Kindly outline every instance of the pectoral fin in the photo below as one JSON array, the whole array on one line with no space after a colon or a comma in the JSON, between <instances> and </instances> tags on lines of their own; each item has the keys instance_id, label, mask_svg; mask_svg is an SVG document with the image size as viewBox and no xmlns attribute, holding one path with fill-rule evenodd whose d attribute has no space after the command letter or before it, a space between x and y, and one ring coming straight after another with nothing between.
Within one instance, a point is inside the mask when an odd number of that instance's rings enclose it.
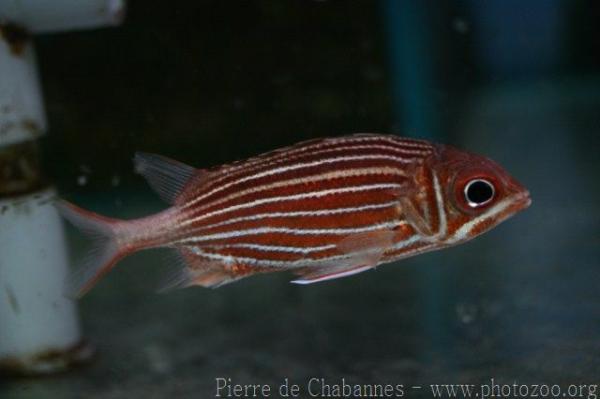
<instances>
[{"instance_id":1,"label":"pectoral fin","mask_svg":"<svg viewBox=\"0 0 600 399\"><path fill-rule=\"evenodd\" d=\"M321 262L316 262L315 266L310 266L299 269L296 272L301 278L291 281L296 284L308 284L340 278L360 273L373 268L378 265L386 249L392 245L394 233L391 229L351 235L341 240L337 245L337 249L341 256L348 255L347 257L338 258Z\"/></svg>"},{"instance_id":2,"label":"pectoral fin","mask_svg":"<svg viewBox=\"0 0 600 399\"><path fill-rule=\"evenodd\" d=\"M343 239L336 243L337 250L343 254L380 249L384 251L392 245L395 232L392 230L380 230L376 231L354 234L344 237Z\"/></svg>"}]
</instances>

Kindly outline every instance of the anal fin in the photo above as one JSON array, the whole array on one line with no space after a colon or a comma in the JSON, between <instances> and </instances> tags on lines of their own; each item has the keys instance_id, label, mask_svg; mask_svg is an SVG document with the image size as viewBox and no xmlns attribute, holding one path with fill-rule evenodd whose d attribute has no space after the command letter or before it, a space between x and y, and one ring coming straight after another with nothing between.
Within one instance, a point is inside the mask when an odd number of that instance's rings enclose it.
<instances>
[{"instance_id":1,"label":"anal fin","mask_svg":"<svg viewBox=\"0 0 600 399\"><path fill-rule=\"evenodd\" d=\"M159 287L158 292L163 293L178 289L194 286L200 286L214 288L230 283L237 280L243 276L237 276L227 271L221 262L213 261L203 258L187 248L174 248L177 266L165 276Z\"/></svg>"}]
</instances>

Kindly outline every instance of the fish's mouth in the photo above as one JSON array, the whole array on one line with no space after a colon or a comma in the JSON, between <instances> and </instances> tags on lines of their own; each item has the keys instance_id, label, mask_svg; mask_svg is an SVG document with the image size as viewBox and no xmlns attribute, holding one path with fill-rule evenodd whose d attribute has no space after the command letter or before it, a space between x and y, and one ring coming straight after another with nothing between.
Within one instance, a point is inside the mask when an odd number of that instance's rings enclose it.
<instances>
[{"instance_id":1,"label":"fish's mouth","mask_svg":"<svg viewBox=\"0 0 600 399\"><path fill-rule=\"evenodd\" d=\"M523 185L517 181L513 178L509 177L506 182L506 185L510 200L511 204L512 203L510 207L513 213L518 212L527 208L531 205L531 198L529 190Z\"/></svg>"},{"instance_id":2,"label":"fish's mouth","mask_svg":"<svg viewBox=\"0 0 600 399\"><path fill-rule=\"evenodd\" d=\"M520 212L530 206L531 202L529 191L524 190L515 194L509 198L507 206L495 215L496 220L496 224L498 224Z\"/></svg>"},{"instance_id":3,"label":"fish's mouth","mask_svg":"<svg viewBox=\"0 0 600 399\"><path fill-rule=\"evenodd\" d=\"M494 216L497 218L496 224L498 224L520 212L530 206L532 202L530 196L529 191L523 190L511 196L508 200L508 205Z\"/></svg>"},{"instance_id":4,"label":"fish's mouth","mask_svg":"<svg viewBox=\"0 0 600 399\"><path fill-rule=\"evenodd\" d=\"M515 211L519 211L523 210L527 208L531 205L532 202L530 194L528 190L524 190L515 196Z\"/></svg>"}]
</instances>

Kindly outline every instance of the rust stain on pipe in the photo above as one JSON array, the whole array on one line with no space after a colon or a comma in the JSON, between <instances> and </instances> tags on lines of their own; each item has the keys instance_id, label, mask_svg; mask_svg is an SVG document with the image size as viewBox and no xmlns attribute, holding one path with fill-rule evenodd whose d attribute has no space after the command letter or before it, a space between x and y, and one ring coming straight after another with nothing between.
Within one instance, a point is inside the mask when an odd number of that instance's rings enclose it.
<instances>
[{"instance_id":1,"label":"rust stain on pipe","mask_svg":"<svg viewBox=\"0 0 600 399\"><path fill-rule=\"evenodd\" d=\"M41 376L53 374L62 371L66 371L75 367L84 365L90 362L94 356L95 352L94 347L84 340L69 347L62 349L51 349L43 350L25 357L12 357L0 358L0 375L11 376L16 377Z\"/></svg>"},{"instance_id":2,"label":"rust stain on pipe","mask_svg":"<svg viewBox=\"0 0 600 399\"><path fill-rule=\"evenodd\" d=\"M34 139L42 135L43 131L40 125L33 120L29 118L24 118L19 122L12 121L2 122L2 111L0 108L0 136L9 134L12 130L19 130L23 131L30 137Z\"/></svg>"},{"instance_id":3,"label":"rust stain on pipe","mask_svg":"<svg viewBox=\"0 0 600 399\"><path fill-rule=\"evenodd\" d=\"M28 141L8 146L0 149L0 199L24 195L36 192L47 186L48 184L41 170L39 144L35 141Z\"/></svg>"}]
</instances>

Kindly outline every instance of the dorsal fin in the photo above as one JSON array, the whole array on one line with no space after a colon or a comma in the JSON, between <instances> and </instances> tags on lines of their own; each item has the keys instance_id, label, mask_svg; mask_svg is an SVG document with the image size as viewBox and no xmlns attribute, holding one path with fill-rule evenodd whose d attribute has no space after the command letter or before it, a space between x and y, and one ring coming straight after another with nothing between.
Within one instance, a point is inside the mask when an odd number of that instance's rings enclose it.
<instances>
[{"instance_id":1,"label":"dorsal fin","mask_svg":"<svg viewBox=\"0 0 600 399\"><path fill-rule=\"evenodd\" d=\"M184 189L186 185L200 170L194 168L180 162L155 154L140 152L136 152L134 159L135 171L143 176L164 201L173 204L178 196Z\"/></svg>"}]
</instances>

